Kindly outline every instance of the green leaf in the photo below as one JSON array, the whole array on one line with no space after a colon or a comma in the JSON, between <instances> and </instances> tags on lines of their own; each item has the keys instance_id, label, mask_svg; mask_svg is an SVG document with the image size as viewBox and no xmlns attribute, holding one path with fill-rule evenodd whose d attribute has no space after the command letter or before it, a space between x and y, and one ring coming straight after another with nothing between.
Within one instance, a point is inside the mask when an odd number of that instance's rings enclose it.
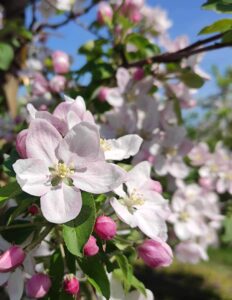
<instances>
[{"instance_id":1,"label":"green leaf","mask_svg":"<svg viewBox=\"0 0 232 300\"><path fill-rule=\"evenodd\" d=\"M90 284L94 286L98 293L102 294L106 299L109 299L110 295L110 286L108 278L104 267L98 255L95 256L86 258L79 260L79 264L82 270L86 275Z\"/></svg>"},{"instance_id":2,"label":"green leaf","mask_svg":"<svg viewBox=\"0 0 232 300\"><path fill-rule=\"evenodd\" d=\"M222 239L225 242L231 242L232 240L232 216L229 216L225 218L224 223L224 227L225 231L223 236Z\"/></svg>"},{"instance_id":3,"label":"green leaf","mask_svg":"<svg viewBox=\"0 0 232 300\"><path fill-rule=\"evenodd\" d=\"M146 38L142 35L138 33L133 33L129 35L128 35L126 39L126 44L130 44L134 45L137 49L137 51L131 52L127 52L126 55L128 60L130 61L148 58L160 53L160 51L159 47L155 44L151 42Z\"/></svg>"},{"instance_id":4,"label":"green leaf","mask_svg":"<svg viewBox=\"0 0 232 300\"><path fill-rule=\"evenodd\" d=\"M53 298L53 299L57 299L59 295L59 291L62 286L62 282L64 274L64 263L61 252L60 250L56 250L51 257L50 262L50 267L49 274L52 280L52 287L49 293Z\"/></svg>"},{"instance_id":5,"label":"green leaf","mask_svg":"<svg viewBox=\"0 0 232 300\"><path fill-rule=\"evenodd\" d=\"M116 256L116 258L117 262L122 272L123 276L124 288L125 286L126 291L130 291L129 290L131 286L132 276L133 276L132 267L129 263L127 257L121 254L120 254Z\"/></svg>"},{"instance_id":6,"label":"green leaf","mask_svg":"<svg viewBox=\"0 0 232 300\"><path fill-rule=\"evenodd\" d=\"M180 78L188 87L193 88L198 88L202 87L204 83L204 79L195 73L190 69L186 69L181 75Z\"/></svg>"},{"instance_id":7,"label":"green leaf","mask_svg":"<svg viewBox=\"0 0 232 300\"><path fill-rule=\"evenodd\" d=\"M73 220L63 225L63 235L65 243L69 251L73 254L80 257L82 256L82 251L84 246L88 240L93 230L94 225L96 216L95 205L94 200L92 195L87 193L82 193L82 202L83 202L81 211L79 215Z\"/></svg>"},{"instance_id":8,"label":"green leaf","mask_svg":"<svg viewBox=\"0 0 232 300\"><path fill-rule=\"evenodd\" d=\"M1 188L0 189L0 202L5 201L9 199L13 198L21 193L22 193L22 191L20 187L16 181L14 181L5 186Z\"/></svg>"},{"instance_id":9,"label":"green leaf","mask_svg":"<svg viewBox=\"0 0 232 300\"><path fill-rule=\"evenodd\" d=\"M207 2L202 5L202 9L203 8L207 10L211 10L215 11L219 13L232 13L232 4L231 0L208 0Z\"/></svg>"},{"instance_id":10,"label":"green leaf","mask_svg":"<svg viewBox=\"0 0 232 300\"><path fill-rule=\"evenodd\" d=\"M8 44L4 43L0 43L0 69L5 71L9 69L11 63L14 57L14 52L12 47Z\"/></svg>"},{"instance_id":11,"label":"green leaf","mask_svg":"<svg viewBox=\"0 0 232 300\"><path fill-rule=\"evenodd\" d=\"M12 244L22 244L34 231L33 225L29 227L21 228L14 228L6 230L1 231L1 234L5 240ZM22 225L31 224L30 222L22 220L16 220L10 225Z\"/></svg>"},{"instance_id":12,"label":"green leaf","mask_svg":"<svg viewBox=\"0 0 232 300\"><path fill-rule=\"evenodd\" d=\"M227 43L232 42L232 30L231 30L227 32L223 35L222 41L225 43Z\"/></svg>"},{"instance_id":13,"label":"green leaf","mask_svg":"<svg viewBox=\"0 0 232 300\"><path fill-rule=\"evenodd\" d=\"M199 33L200 34L209 34L217 32L224 32L229 30L232 29L232 19L224 19L217 21L210 25L203 28Z\"/></svg>"}]
</instances>

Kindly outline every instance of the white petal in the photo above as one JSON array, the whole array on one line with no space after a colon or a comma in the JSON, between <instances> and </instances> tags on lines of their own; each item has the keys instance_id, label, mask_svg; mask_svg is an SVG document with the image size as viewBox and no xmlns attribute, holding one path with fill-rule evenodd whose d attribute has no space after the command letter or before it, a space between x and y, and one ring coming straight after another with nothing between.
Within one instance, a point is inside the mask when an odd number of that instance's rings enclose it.
<instances>
[{"instance_id":1,"label":"white petal","mask_svg":"<svg viewBox=\"0 0 232 300\"><path fill-rule=\"evenodd\" d=\"M81 209L82 205L82 200L80 191L74 187L71 187L65 184L62 184L61 187L55 188L50 191L45 195L41 197L41 209L44 216L49 222L60 224L65 223L75 218L79 213Z\"/></svg>"},{"instance_id":2,"label":"white petal","mask_svg":"<svg viewBox=\"0 0 232 300\"><path fill-rule=\"evenodd\" d=\"M24 286L24 280L22 271L18 268L11 274L11 275L8 281L8 283L6 288L9 295L10 300L20 300L23 294Z\"/></svg>"},{"instance_id":3,"label":"white petal","mask_svg":"<svg viewBox=\"0 0 232 300\"><path fill-rule=\"evenodd\" d=\"M0 273L0 286L1 286L5 283L6 283L9 278L9 277L11 274L11 272L6 272L8 273Z\"/></svg>"},{"instance_id":4,"label":"white petal","mask_svg":"<svg viewBox=\"0 0 232 300\"><path fill-rule=\"evenodd\" d=\"M123 105L124 101L124 99L120 92L118 88L112 88L108 91L106 99L108 103L115 107L118 107Z\"/></svg>"},{"instance_id":5,"label":"white petal","mask_svg":"<svg viewBox=\"0 0 232 300\"><path fill-rule=\"evenodd\" d=\"M106 141L110 148L110 150L104 151L106 161L107 160L121 160L129 158L129 157L134 155L138 152L143 140L142 139L142 138L135 134L130 134L132 135L127 135L119 138L117 139L108 140Z\"/></svg>"},{"instance_id":6,"label":"white petal","mask_svg":"<svg viewBox=\"0 0 232 300\"><path fill-rule=\"evenodd\" d=\"M167 240L167 227L165 221L155 213L151 210L145 209L138 209L134 214L134 215L136 219L137 225L143 233L152 239L160 238L165 241Z\"/></svg>"},{"instance_id":7,"label":"white petal","mask_svg":"<svg viewBox=\"0 0 232 300\"><path fill-rule=\"evenodd\" d=\"M121 184L125 181L126 172L121 168L116 165L99 161L101 162L97 162L89 163L86 169L81 172L76 172L72 177L75 186L84 191L97 194L112 191Z\"/></svg>"},{"instance_id":8,"label":"white petal","mask_svg":"<svg viewBox=\"0 0 232 300\"><path fill-rule=\"evenodd\" d=\"M128 211L127 207L121 204L116 198L112 198L110 201L110 203L115 211L120 220L127 224L131 227L133 228L137 226L136 221L132 214Z\"/></svg>"},{"instance_id":9,"label":"white petal","mask_svg":"<svg viewBox=\"0 0 232 300\"><path fill-rule=\"evenodd\" d=\"M127 69L123 68L119 68L117 71L116 77L117 79L117 83L119 88L121 92L124 92L131 78L131 77Z\"/></svg>"},{"instance_id":10,"label":"white petal","mask_svg":"<svg viewBox=\"0 0 232 300\"><path fill-rule=\"evenodd\" d=\"M57 162L57 159L55 154L55 150L62 139L62 137L56 129L56 128L49 123L45 120L41 119L34 119L30 124L26 141L26 146L28 158L34 158L43 160L50 166Z\"/></svg>"},{"instance_id":11,"label":"white petal","mask_svg":"<svg viewBox=\"0 0 232 300\"><path fill-rule=\"evenodd\" d=\"M16 178L23 191L35 196L41 196L45 194L49 189L49 185L47 184L49 173L50 175L48 167L45 162L39 159L36 159L30 158L28 159L21 159L17 160L15 164L13 166L14 171L16 172Z\"/></svg>"}]
</instances>

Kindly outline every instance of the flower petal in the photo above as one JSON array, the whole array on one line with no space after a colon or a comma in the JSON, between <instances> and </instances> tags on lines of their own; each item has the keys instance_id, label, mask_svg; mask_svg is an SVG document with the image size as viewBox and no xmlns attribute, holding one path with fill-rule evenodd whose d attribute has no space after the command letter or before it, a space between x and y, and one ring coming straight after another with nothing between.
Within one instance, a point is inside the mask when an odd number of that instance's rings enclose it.
<instances>
[{"instance_id":1,"label":"flower petal","mask_svg":"<svg viewBox=\"0 0 232 300\"><path fill-rule=\"evenodd\" d=\"M84 191L97 194L111 191L120 185L125 180L126 172L121 168L116 165L108 163L101 161L89 163L86 169L82 172L76 172L72 177L75 186Z\"/></svg>"},{"instance_id":2,"label":"flower petal","mask_svg":"<svg viewBox=\"0 0 232 300\"><path fill-rule=\"evenodd\" d=\"M7 287L6 288L9 295L10 300L20 300L23 294L24 284L23 274L21 270L18 267L15 272L12 273L8 281Z\"/></svg>"},{"instance_id":3,"label":"flower petal","mask_svg":"<svg viewBox=\"0 0 232 300\"><path fill-rule=\"evenodd\" d=\"M65 223L75 218L79 213L81 209L82 205L82 200L80 191L74 187L71 187L65 184L62 184L61 187L55 188L49 191L48 193L41 197L41 209L44 216L49 222L60 224Z\"/></svg>"},{"instance_id":4,"label":"flower petal","mask_svg":"<svg viewBox=\"0 0 232 300\"><path fill-rule=\"evenodd\" d=\"M58 161L55 154L55 150L62 139L62 137L56 129L49 123L45 120L41 119L34 119L30 124L26 141L27 156L30 158L34 158L44 160L48 165L52 165Z\"/></svg>"},{"instance_id":5,"label":"flower petal","mask_svg":"<svg viewBox=\"0 0 232 300\"><path fill-rule=\"evenodd\" d=\"M100 137L99 132L97 126L94 125L87 122L81 122L72 128L68 133L60 144L58 148L57 154L64 162L69 163L73 163L78 164L78 159L88 161L95 161L99 157L99 153L102 152L100 148ZM76 161L71 161L76 155Z\"/></svg>"},{"instance_id":6,"label":"flower petal","mask_svg":"<svg viewBox=\"0 0 232 300\"><path fill-rule=\"evenodd\" d=\"M134 155L138 152L143 140L142 139L142 138L135 134L131 134L119 138L117 139L111 139L106 141L110 148L110 150L108 150L104 151L106 161L107 160L121 160L129 158L129 157Z\"/></svg>"},{"instance_id":7,"label":"flower petal","mask_svg":"<svg viewBox=\"0 0 232 300\"><path fill-rule=\"evenodd\" d=\"M110 203L115 211L115 212L120 220L127 224L131 227L133 228L137 226L136 221L133 217L133 215L128 211L127 207L120 203L116 198L112 198L110 201Z\"/></svg>"},{"instance_id":8,"label":"flower petal","mask_svg":"<svg viewBox=\"0 0 232 300\"><path fill-rule=\"evenodd\" d=\"M106 99L108 103L115 107L118 107L123 105L124 101L124 99L120 92L121 91L117 88L112 88L108 91Z\"/></svg>"},{"instance_id":9,"label":"flower petal","mask_svg":"<svg viewBox=\"0 0 232 300\"><path fill-rule=\"evenodd\" d=\"M153 210L143 209L139 209L134 213L134 217L136 218L137 225L143 233L152 239L157 239L157 237L162 239L164 241L168 240L167 239L167 227L165 222L164 219L155 214Z\"/></svg>"},{"instance_id":10,"label":"flower petal","mask_svg":"<svg viewBox=\"0 0 232 300\"><path fill-rule=\"evenodd\" d=\"M11 275L11 272L6 272L8 273L0 273L0 286L4 285L7 281L8 280L10 275Z\"/></svg>"},{"instance_id":11,"label":"flower petal","mask_svg":"<svg viewBox=\"0 0 232 300\"><path fill-rule=\"evenodd\" d=\"M50 175L48 167L45 162L39 159L36 159L30 158L28 159L21 159L17 160L15 164L14 163L13 168L16 173L16 178L23 191L35 196L41 196L46 193L49 189L49 187L47 184L49 174Z\"/></svg>"}]
</instances>

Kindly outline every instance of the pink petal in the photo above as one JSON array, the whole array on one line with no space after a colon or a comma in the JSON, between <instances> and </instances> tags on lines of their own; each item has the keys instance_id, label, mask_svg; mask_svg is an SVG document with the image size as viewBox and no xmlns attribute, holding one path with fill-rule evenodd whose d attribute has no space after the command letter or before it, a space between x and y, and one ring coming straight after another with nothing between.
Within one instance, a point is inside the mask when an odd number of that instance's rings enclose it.
<instances>
[{"instance_id":1,"label":"pink petal","mask_svg":"<svg viewBox=\"0 0 232 300\"><path fill-rule=\"evenodd\" d=\"M35 119L30 124L26 142L27 153L28 157L33 158L44 160L49 167L58 161L55 154L55 150L62 139L62 137L56 129L49 123L45 120L39 119Z\"/></svg>"},{"instance_id":2,"label":"pink petal","mask_svg":"<svg viewBox=\"0 0 232 300\"><path fill-rule=\"evenodd\" d=\"M63 183L61 187L54 188L48 192L48 193L41 197L41 209L44 216L49 222L60 224L65 223L75 218L79 213L81 209L82 205L82 200L80 191L74 187L71 187Z\"/></svg>"},{"instance_id":3,"label":"pink petal","mask_svg":"<svg viewBox=\"0 0 232 300\"><path fill-rule=\"evenodd\" d=\"M71 163L78 164L78 158L83 162L83 160L87 162L90 161L95 161L99 156L99 152L101 152L100 145L100 137L98 129L95 125L85 122L81 122L72 128L68 133L60 144L57 152L60 159L61 159L67 163ZM75 161L71 161L76 157Z\"/></svg>"}]
</instances>

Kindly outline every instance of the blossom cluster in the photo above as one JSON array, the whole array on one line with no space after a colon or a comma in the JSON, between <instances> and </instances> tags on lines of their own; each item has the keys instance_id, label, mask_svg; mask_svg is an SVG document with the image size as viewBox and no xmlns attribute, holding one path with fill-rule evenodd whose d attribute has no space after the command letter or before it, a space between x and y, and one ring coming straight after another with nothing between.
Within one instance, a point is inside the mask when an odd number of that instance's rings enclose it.
<instances>
[{"instance_id":1,"label":"blossom cluster","mask_svg":"<svg viewBox=\"0 0 232 300\"><path fill-rule=\"evenodd\" d=\"M87 290L98 299L116 300L154 300L154 295L134 276L133 267L139 258L150 268L169 267L174 258L184 263L194 263L208 259L207 248L220 245L219 234L224 218L219 194L232 193L231 153L219 141L213 153L204 142L195 145L189 136L181 111L197 106L196 96L197 88L210 78L200 67L201 54L196 54L175 63L159 64L152 62L152 57L158 55L161 49L170 53L180 51L189 45L187 37L183 36L171 40L167 31L172 25L166 12L159 7L151 7L143 0L113 0L100 2L95 13L96 20L89 26L83 26L98 38L82 46L78 52L86 57L86 64L78 70L73 70L71 57L65 51L48 49L47 42L50 33L40 30L44 27L57 28L48 22L49 17L62 14L72 19L91 9L81 0L43 0L35 4L36 13L31 26L35 33L28 48L27 59L17 74L23 87L25 95L21 97L20 117L15 119L0 119L0 141L6 142L7 156L4 153L3 180L10 183L0 191L2 229L0 240L0 283L11 300L48 298L55 299L83 299ZM192 178L193 171L197 174L197 180Z\"/></svg>"}]
</instances>

